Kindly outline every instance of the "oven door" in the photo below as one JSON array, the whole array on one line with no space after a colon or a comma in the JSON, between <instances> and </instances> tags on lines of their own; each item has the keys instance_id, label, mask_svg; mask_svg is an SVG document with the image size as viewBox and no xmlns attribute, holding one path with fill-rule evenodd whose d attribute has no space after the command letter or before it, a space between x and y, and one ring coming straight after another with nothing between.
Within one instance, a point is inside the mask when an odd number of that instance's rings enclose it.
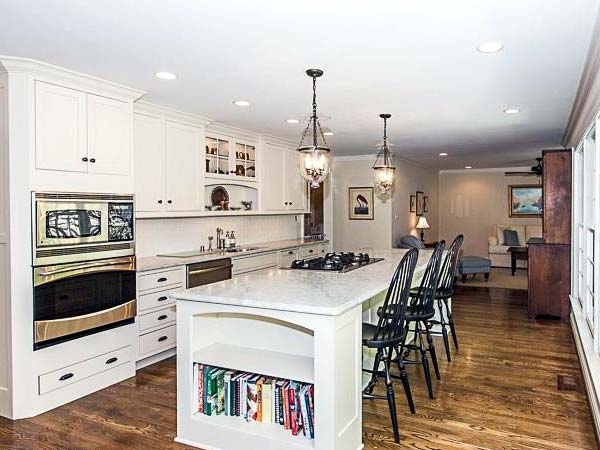
<instances>
[{"instance_id":1,"label":"oven door","mask_svg":"<svg viewBox=\"0 0 600 450\"><path fill-rule=\"evenodd\" d=\"M133 323L136 313L136 277L134 256L96 261L87 263L78 263L39 267L34 268L34 349L38 349L79 337L129 323Z\"/></svg>"},{"instance_id":2,"label":"oven door","mask_svg":"<svg viewBox=\"0 0 600 450\"><path fill-rule=\"evenodd\" d=\"M109 238L109 217L108 204L104 202L82 201L37 201L36 202L36 248L55 246L75 245L108 242Z\"/></svg>"}]
</instances>

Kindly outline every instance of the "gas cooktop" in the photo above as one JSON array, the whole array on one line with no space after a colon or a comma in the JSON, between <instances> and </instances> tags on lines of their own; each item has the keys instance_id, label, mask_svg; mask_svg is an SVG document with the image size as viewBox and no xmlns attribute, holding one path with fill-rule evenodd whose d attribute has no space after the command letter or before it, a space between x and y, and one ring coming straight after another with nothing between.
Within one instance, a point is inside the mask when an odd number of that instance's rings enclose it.
<instances>
[{"instance_id":1,"label":"gas cooktop","mask_svg":"<svg viewBox=\"0 0 600 450\"><path fill-rule=\"evenodd\" d=\"M346 272L366 266L383 260L383 258L372 258L366 253L341 252L339 253L329 253L322 257L311 259L299 259L292 262L290 269L327 271L336 272Z\"/></svg>"}]
</instances>

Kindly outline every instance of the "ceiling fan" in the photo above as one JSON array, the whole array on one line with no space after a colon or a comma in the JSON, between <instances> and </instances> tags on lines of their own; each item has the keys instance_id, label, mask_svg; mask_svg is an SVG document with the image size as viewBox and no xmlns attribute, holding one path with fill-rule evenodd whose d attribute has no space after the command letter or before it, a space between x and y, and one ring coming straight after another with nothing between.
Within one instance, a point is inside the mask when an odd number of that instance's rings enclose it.
<instances>
[{"instance_id":1,"label":"ceiling fan","mask_svg":"<svg viewBox=\"0 0 600 450\"><path fill-rule=\"evenodd\" d=\"M529 171L509 171L505 172L506 177L507 176L541 176L543 168L542 163L542 159L543 158L540 157L536 158L537 163L536 165L531 167Z\"/></svg>"}]
</instances>

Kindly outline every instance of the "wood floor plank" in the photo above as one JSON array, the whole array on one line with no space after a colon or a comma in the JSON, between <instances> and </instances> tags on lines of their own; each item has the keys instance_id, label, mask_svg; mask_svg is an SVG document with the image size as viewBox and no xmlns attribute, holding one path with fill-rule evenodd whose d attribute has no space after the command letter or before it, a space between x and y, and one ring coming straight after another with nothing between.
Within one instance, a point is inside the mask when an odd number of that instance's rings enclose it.
<instances>
[{"instance_id":1,"label":"wood floor plank","mask_svg":"<svg viewBox=\"0 0 600 450\"><path fill-rule=\"evenodd\" d=\"M415 415L410 414L401 387L396 386L396 401L400 419L401 444L394 444L386 401L365 401L363 409L363 436L366 450L392 450L401 449L424 450L593 450L598 448L575 348L569 327L557 322L528 322L526 307L526 291L459 287L453 303L454 312L461 349L453 354L453 363L446 363L442 341L436 338L442 380L434 382L436 398L429 401L421 366L409 366L408 371L417 410ZM35 418L15 421L0 418L0 450L118 450L185 449L190 447L174 443L176 420L176 376L175 357L140 370L135 377ZM558 374L571 376L581 388L575 391L558 391Z\"/></svg>"}]
</instances>

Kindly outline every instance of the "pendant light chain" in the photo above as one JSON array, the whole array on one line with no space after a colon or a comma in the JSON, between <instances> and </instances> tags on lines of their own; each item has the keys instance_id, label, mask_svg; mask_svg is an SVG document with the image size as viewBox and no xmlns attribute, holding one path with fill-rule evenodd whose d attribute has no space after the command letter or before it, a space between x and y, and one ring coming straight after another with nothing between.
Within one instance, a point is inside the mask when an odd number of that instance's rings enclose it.
<instances>
[{"instance_id":1,"label":"pendant light chain","mask_svg":"<svg viewBox=\"0 0 600 450\"><path fill-rule=\"evenodd\" d=\"M384 165L388 165L388 155L387 134L387 117L384 117L384 134L383 139L384 161Z\"/></svg>"},{"instance_id":2,"label":"pendant light chain","mask_svg":"<svg viewBox=\"0 0 600 450\"><path fill-rule=\"evenodd\" d=\"M316 76L313 75L313 104L312 102L313 110L313 144L315 148L316 148L318 144L317 137L317 113L316 92Z\"/></svg>"}]
</instances>

